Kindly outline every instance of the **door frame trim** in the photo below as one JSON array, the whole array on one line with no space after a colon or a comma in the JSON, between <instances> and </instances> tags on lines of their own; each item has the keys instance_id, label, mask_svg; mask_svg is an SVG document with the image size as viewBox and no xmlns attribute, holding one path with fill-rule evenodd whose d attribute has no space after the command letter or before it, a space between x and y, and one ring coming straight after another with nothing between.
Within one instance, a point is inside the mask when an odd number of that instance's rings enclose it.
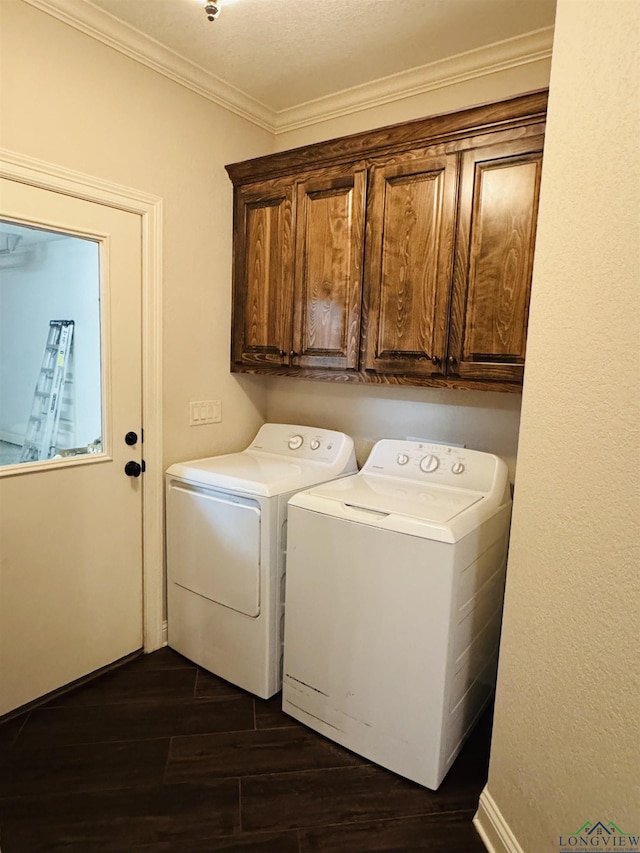
<instances>
[{"instance_id":1,"label":"door frame trim","mask_svg":"<svg viewBox=\"0 0 640 853\"><path fill-rule=\"evenodd\" d=\"M142 297L142 419L145 435L144 455L146 466L142 496L143 530L142 535L143 631L144 652L154 651L163 645L163 565L164 561L163 520L162 367L162 238L163 204L162 198L128 187L78 172L5 149L0 148L0 177L136 214L141 220Z\"/></svg>"}]
</instances>

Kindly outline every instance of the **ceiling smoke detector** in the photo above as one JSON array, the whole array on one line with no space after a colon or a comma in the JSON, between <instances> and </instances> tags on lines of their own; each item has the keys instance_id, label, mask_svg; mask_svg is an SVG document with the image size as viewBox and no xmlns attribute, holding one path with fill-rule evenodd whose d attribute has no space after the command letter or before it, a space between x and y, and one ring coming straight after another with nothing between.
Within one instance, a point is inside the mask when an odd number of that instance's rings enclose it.
<instances>
[{"instance_id":1,"label":"ceiling smoke detector","mask_svg":"<svg viewBox=\"0 0 640 853\"><path fill-rule=\"evenodd\" d=\"M220 0L217 0L217 2L213 2L213 0L211 0L205 4L204 9L207 16L208 20L212 22L219 16L220 12Z\"/></svg>"}]
</instances>

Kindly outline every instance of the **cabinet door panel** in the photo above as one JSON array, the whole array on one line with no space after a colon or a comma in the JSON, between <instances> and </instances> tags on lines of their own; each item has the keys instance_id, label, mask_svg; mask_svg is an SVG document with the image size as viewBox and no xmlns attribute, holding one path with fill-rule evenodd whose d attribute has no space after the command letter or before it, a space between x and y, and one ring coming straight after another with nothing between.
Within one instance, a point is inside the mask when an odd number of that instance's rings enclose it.
<instances>
[{"instance_id":1,"label":"cabinet door panel","mask_svg":"<svg viewBox=\"0 0 640 853\"><path fill-rule=\"evenodd\" d=\"M237 216L242 225L237 234L236 259L235 263L238 280L235 287L236 299L234 307L234 345L233 360L244 364L265 365L287 364L291 341L292 272L293 268L292 224L292 186L283 186L277 182L266 182L262 185L252 187L239 193L237 204Z\"/></svg>"},{"instance_id":2,"label":"cabinet door panel","mask_svg":"<svg viewBox=\"0 0 640 853\"><path fill-rule=\"evenodd\" d=\"M294 350L291 363L300 366L313 366L355 370L358 365L364 229L364 205L366 186L366 170L355 171L352 166L346 175L344 169L327 170L297 184L297 216L294 335Z\"/></svg>"},{"instance_id":3,"label":"cabinet door panel","mask_svg":"<svg viewBox=\"0 0 640 853\"><path fill-rule=\"evenodd\" d=\"M456 154L402 161L391 166L373 169L367 238L369 323L368 327L365 366L367 370L425 375L441 373L445 347L447 313L451 278L457 172Z\"/></svg>"},{"instance_id":4,"label":"cabinet door panel","mask_svg":"<svg viewBox=\"0 0 640 853\"><path fill-rule=\"evenodd\" d=\"M467 152L463 158L460 209L451 333L449 352L452 362L451 372L463 377L521 381L523 372L542 156L542 138L492 146Z\"/></svg>"}]
</instances>

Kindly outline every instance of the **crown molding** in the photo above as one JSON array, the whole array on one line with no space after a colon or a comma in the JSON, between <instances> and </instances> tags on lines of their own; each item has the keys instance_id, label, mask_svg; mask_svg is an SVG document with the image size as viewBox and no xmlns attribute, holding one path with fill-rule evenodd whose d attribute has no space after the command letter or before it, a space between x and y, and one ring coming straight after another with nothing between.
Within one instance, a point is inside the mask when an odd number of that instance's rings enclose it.
<instances>
[{"instance_id":1,"label":"crown molding","mask_svg":"<svg viewBox=\"0 0 640 853\"><path fill-rule=\"evenodd\" d=\"M549 59L552 53L553 27L548 27L418 67L365 84L340 91L330 96L316 99L276 113L274 132L278 134L407 98L505 70Z\"/></svg>"},{"instance_id":2,"label":"crown molding","mask_svg":"<svg viewBox=\"0 0 640 853\"><path fill-rule=\"evenodd\" d=\"M50 15L131 58L194 92L269 131L274 132L274 111L227 83L217 76L179 55L154 39L103 11L86 0L23 0L28 4Z\"/></svg>"},{"instance_id":3,"label":"crown molding","mask_svg":"<svg viewBox=\"0 0 640 853\"><path fill-rule=\"evenodd\" d=\"M282 110L276 111L252 98L213 74L95 6L87 0L23 0L28 4L56 18L264 129L278 135L307 126L404 99L505 70L551 58L553 36L553 27L545 28L450 57Z\"/></svg>"}]
</instances>

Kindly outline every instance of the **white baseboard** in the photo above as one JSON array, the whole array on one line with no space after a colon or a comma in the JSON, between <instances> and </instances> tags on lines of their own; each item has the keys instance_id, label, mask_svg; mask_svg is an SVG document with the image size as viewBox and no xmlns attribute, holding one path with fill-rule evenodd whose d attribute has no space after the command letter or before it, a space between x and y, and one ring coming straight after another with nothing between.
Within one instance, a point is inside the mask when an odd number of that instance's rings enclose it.
<instances>
[{"instance_id":1,"label":"white baseboard","mask_svg":"<svg viewBox=\"0 0 640 853\"><path fill-rule=\"evenodd\" d=\"M474 825L489 853L523 853L522 849L486 786L481 794L477 812L473 820Z\"/></svg>"},{"instance_id":2,"label":"white baseboard","mask_svg":"<svg viewBox=\"0 0 640 853\"><path fill-rule=\"evenodd\" d=\"M162 633L161 637L162 641L162 647L168 646L168 621L165 619L162 624Z\"/></svg>"}]
</instances>

